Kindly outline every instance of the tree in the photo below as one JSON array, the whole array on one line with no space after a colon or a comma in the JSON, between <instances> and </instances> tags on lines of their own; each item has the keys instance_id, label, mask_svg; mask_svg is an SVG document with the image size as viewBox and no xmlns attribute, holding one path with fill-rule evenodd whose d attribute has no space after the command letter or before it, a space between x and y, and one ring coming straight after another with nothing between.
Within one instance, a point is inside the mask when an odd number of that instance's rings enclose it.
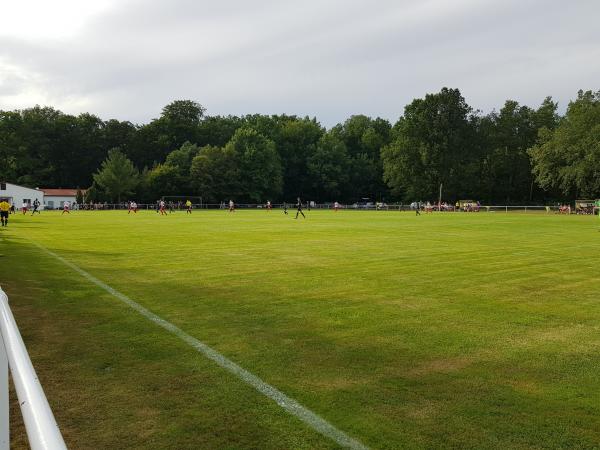
<instances>
[{"instance_id":1,"label":"tree","mask_svg":"<svg viewBox=\"0 0 600 450\"><path fill-rule=\"evenodd\" d=\"M94 202L98 200L99 199L99 195L98 188L95 183L91 183L93 184L86 190L85 197L84 199L86 203Z\"/></svg>"},{"instance_id":2,"label":"tree","mask_svg":"<svg viewBox=\"0 0 600 450\"><path fill-rule=\"evenodd\" d=\"M164 107L161 116L158 120L160 132L160 140L168 143L170 150L178 148L187 141L194 143L198 142L198 128L206 110L203 106L196 102L189 100L176 100Z\"/></svg>"},{"instance_id":3,"label":"tree","mask_svg":"<svg viewBox=\"0 0 600 450\"><path fill-rule=\"evenodd\" d=\"M565 117L553 132L545 126L540 130L538 143L529 150L533 163L533 172L538 183L543 188L558 188L564 195L585 196L597 196L600 192L600 92L579 91L577 99L569 103Z\"/></svg>"},{"instance_id":4,"label":"tree","mask_svg":"<svg viewBox=\"0 0 600 450\"><path fill-rule=\"evenodd\" d=\"M203 106L196 102L191 100L176 100L163 107L161 117L173 123L180 125L180 126L187 125L191 127L197 126L203 117L206 110Z\"/></svg>"},{"instance_id":5,"label":"tree","mask_svg":"<svg viewBox=\"0 0 600 450\"><path fill-rule=\"evenodd\" d=\"M131 153L132 153L137 131L137 127L130 122L126 121L120 121L113 119L104 122L104 125L102 131L102 146L105 151L109 149L118 147L126 155L131 158ZM137 163L137 160L132 162Z\"/></svg>"},{"instance_id":6,"label":"tree","mask_svg":"<svg viewBox=\"0 0 600 450\"><path fill-rule=\"evenodd\" d=\"M77 186L76 197L76 201L78 204L82 204L84 200L84 197L82 192L80 188L78 187Z\"/></svg>"},{"instance_id":7,"label":"tree","mask_svg":"<svg viewBox=\"0 0 600 450\"><path fill-rule=\"evenodd\" d=\"M344 142L334 133L326 133L319 141L315 152L307 161L310 178L314 185L314 190L317 201L334 201L339 199L349 180L348 170L350 162Z\"/></svg>"},{"instance_id":8,"label":"tree","mask_svg":"<svg viewBox=\"0 0 600 450\"><path fill-rule=\"evenodd\" d=\"M153 199L167 195L181 195L183 182L181 173L177 167L166 164L159 164L146 174L145 185L146 188Z\"/></svg>"},{"instance_id":9,"label":"tree","mask_svg":"<svg viewBox=\"0 0 600 450\"><path fill-rule=\"evenodd\" d=\"M166 156L165 164L175 167L183 174L188 174L191 166L192 159L198 154L200 149L197 145L193 144L188 141L183 144L179 149L174 150Z\"/></svg>"},{"instance_id":10,"label":"tree","mask_svg":"<svg viewBox=\"0 0 600 450\"><path fill-rule=\"evenodd\" d=\"M122 195L131 195L139 180L139 173L130 160L116 147L108 151L108 156L102 164L100 169L93 176L94 181L106 194L112 200L116 199L120 204Z\"/></svg>"},{"instance_id":11,"label":"tree","mask_svg":"<svg viewBox=\"0 0 600 450\"><path fill-rule=\"evenodd\" d=\"M364 115L354 115L341 124L331 129L345 144L349 158L349 181L346 185L348 189L345 193L346 200L355 201L362 197L369 197L381 199L387 191L386 187L383 181L383 167L381 159L381 149L391 141L391 125L387 120L379 118L373 119Z\"/></svg>"},{"instance_id":12,"label":"tree","mask_svg":"<svg viewBox=\"0 0 600 450\"><path fill-rule=\"evenodd\" d=\"M279 156L272 141L251 128L245 127L237 130L231 140L222 148L208 146L201 149L199 154L193 158L190 171L191 181L196 193L212 201L220 201L227 198L233 198L239 201L261 202L270 199L276 198L281 193L282 181L282 170Z\"/></svg>"},{"instance_id":13,"label":"tree","mask_svg":"<svg viewBox=\"0 0 600 450\"><path fill-rule=\"evenodd\" d=\"M315 154L319 140L323 136L324 130L316 120L307 118L301 119L286 120L282 125L276 144L283 168L283 192L284 198L291 199L299 196L310 196L314 191L314 184L310 178L308 164L309 159Z\"/></svg>"},{"instance_id":14,"label":"tree","mask_svg":"<svg viewBox=\"0 0 600 450\"><path fill-rule=\"evenodd\" d=\"M225 153L231 153L238 163L242 192L238 193L244 198L254 202L261 202L270 198L274 198L281 194L283 181L282 176L282 170L280 158L275 148L274 142L250 128L242 128L237 130L233 137L224 148Z\"/></svg>"},{"instance_id":15,"label":"tree","mask_svg":"<svg viewBox=\"0 0 600 450\"><path fill-rule=\"evenodd\" d=\"M535 111L526 106L521 106L515 101L507 100L499 113L493 112L486 117L489 122L486 145L487 154L485 158L485 181L487 200L492 201L496 200L509 204L515 201L522 201L527 200L530 194L531 176L530 160L527 149L535 143L537 132L535 121Z\"/></svg>"},{"instance_id":16,"label":"tree","mask_svg":"<svg viewBox=\"0 0 600 450\"><path fill-rule=\"evenodd\" d=\"M232 149L226 149L213 146L207 146L202 148L197 156L193 158L190 171L191 184L195 194L200 195L208 202L220 202L227 198L237 198L241 195L242 189L240 183L240 174L239 165L235 153Z\"/></svg>"},{"instance_id":17,"label":"tree","mask_svg":"<svg viewBox=\"0 0 600 450\"><path fill-rule=\"evenodd\" d=\"M395 126L396 141L383 148L382 155L385 181L395 193L407 200L436 199L439 187L442 183L449 198L476 193L477 180L464 175L473 173L472 167L477 164L479 156L476 146L476 119L458 89L443 88L439 93L426 95L425 99L416 99L405 108L405 113Z\"/></svg>"},{"instance_id":18,"label":"tree","mask_svg":"<svg viewBox=\"0 0 600 450\"><path fill-rule=\"evenodd\" d=\"M21 116L18 112L10 111L0 111L0 159L3 163L0 166L0 180L16 180L18 176L21 157L19 149L21 144L21 140L17 130L21 128L22 124Z\"/></svg>"},{"instance_id":19,"label":"tree","mask_svg":"<svg viewBox=\"0 0 600 450\"><path fill-rule=\"evenodd\" d=\"M212 116L203 119L198 126L198 139L197 144L201 146L212 145L210 146L222 147L232 138L236 130L244 125L244 119L236 116L229 116L225 117L221 116Z\"/></svg>"}]
</instances>

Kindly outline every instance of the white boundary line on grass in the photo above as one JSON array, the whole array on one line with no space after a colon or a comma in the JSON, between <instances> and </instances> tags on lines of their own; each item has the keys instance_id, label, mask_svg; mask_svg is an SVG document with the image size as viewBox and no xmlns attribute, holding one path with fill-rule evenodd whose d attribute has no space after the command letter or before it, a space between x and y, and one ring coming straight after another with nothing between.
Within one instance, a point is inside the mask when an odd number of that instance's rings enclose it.
<instances>
[{"instance_id":1,"label":"white boundary line on grass","mask_svg":"<svg viewBox=\"0 0 600 450\"><path fill-rule=\"evenodd\" d=\"M139 313L147 319L173 334L203 355L218 365L275 402L286 411L299 419L321 434L331 439L341 446L355 450L369 450L365 445L349 436L321 417L282 392L240 366L209 346L190 335L171 323L163 319L146 308L74 264L36 242L29 240L32 244L58 260Z\"/></svg>"}]
</instances>

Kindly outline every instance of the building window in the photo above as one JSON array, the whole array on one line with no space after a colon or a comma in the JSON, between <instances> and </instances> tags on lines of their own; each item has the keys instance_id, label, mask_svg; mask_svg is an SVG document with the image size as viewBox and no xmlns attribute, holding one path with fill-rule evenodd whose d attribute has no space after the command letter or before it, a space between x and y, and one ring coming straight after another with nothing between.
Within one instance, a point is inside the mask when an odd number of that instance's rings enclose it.
<instances>
[{"instance_id":1,"label":"building window","mask_svg":"<svg viewBox=\"0 0 600 450\"><path fill-rule=\"evenodd\" d=\"M23 203L30 204L31 204L31 199L23 199Z\"/></svg>"},{"instance_id":2,"label":"building window","mask_svg":"<svg viewBox=\"0 0 600 450\"><path fill-rule=\"evenodd\" d=\"M0 190L6 190L6 183L0 183Z\"/></svg>"}]
</instances>

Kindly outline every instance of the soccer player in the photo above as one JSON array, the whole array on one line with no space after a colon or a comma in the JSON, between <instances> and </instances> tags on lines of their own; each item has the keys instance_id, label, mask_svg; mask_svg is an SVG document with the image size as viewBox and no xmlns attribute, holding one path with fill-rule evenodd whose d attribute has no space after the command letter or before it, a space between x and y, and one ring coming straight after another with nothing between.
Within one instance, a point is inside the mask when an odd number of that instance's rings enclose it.
<instances>
[{"instance_id":1,"label":"soccer player","mask_svg":"<svg viewBox=\"0 0 600 450\"><path fill-rule=\"evenodd\" d=\"M7 201L6 199L2 199L0 202L0 215L1 225L6 228L8 221L10 208L11 206Z\"/></svg>"},{"instance_id":2,"label":"soccer player","mask_svg":"<svg viewBox=\"0 0 600 450\"><path fill-rule=\"evenodd\" d=\"M270 212L272 207L271 202L268 200L266 204L267 211Z\"/></svg>"},{"instance_id":3,"label":"soccer player","mask_svg":"<svg viewBox=\"0 0 600 450\"><path fill-rule=\"evenodd\" d=\"M169 213L170 215L173 211L174 213L174 203L173 201L169 201L168 205L169 209Z\"/></svg>"},{"instance_id":4,"label":"soccer player","mask_svg":"<svg viewBox=\"0 0 600 450\"><path fill-rule=\"evenodd\" d=\"M24 201L22 204L22 211L23 215L26 215L28 208L28 203Z\"/></svg>"},{"instance_id":5,"label":"soccer player","mask_svg":"<svg viewBox=\"0 0 600 450\"><path fill-rule=\"evenodd\" d=\"M166 207L164 200L160 200L159 203L159 207L160 215L167 215L166 211L165 210L165 205Z\"/></svg>"},{"instance_id":6,"label":"soccer player","mask_svg":"<svg viewBox=\"0 0 600 450\"><path fill-rule=\"evenodd\" d=\"M69 212L70 207L70 203L69 201L65 201L63 207L63 211L61 215L64 215L64 213L70 214L70 210Z\"/></svg>"},{"instance_id":7,"label":"soccer player","mask_svg":"<svg viewBox=\"0 0 600 450\"><path fill-rule=\"evenodd\" d=\"M230 214L231 212L235 212L235 205L232 199L231 201L230 199L229 204L229 210Z\"/></svg>"},{"instance_id":8,"label":"soccer player","mask_svg":"<svg viewBox=\"0 0 600 450\"><path fill-rule=\"evenodd\" d=\"M299 214L302 214L303 218L306 218L302 210L302 203L300 197L299 198L298 196L296 205L297 209L297 212L295 218L296 219L297 219Z\"/></svg>"},{"instance_id":9,"label":"soccer player","mask_svg":"<svg viewBox=\"0 0 600 450\"><path fill-rule=\"evenodd\" d=\"M339 208L339 204L336 200L336 202L334 202L334 212L337 212Z\"/></svg>"},{"instance_id":10,"label":"soccer player","mask_svg":"<svg viewBox=\"0 0 600 450\"><path fill-rule=\"evenodd\" d=\"M191 214L192 212L192 202L188 199L185 204L186 206L186 214Z\"/></svg>"},{"instance_id":11,"label":"soccer player","mask_svg":"<svg viewBox=\"0 0 600 450\"><path fill-rule=\"evenodd\" d=\"M283 211L285 215L288 215L287 207L287 203L285 201L284 203L284 211Z\"/></svg>"},{"instance_id":12,"label":"soccer player","mask_svg":"<svg viewBox=\"0 0 600 450\"><path fill-rule=\"evenodd\" d=\"M40 204L39 200L36 198L33 203L32 217L36 212L39 214L40 214L39 208Z\"/></svg>"}]
</instances>

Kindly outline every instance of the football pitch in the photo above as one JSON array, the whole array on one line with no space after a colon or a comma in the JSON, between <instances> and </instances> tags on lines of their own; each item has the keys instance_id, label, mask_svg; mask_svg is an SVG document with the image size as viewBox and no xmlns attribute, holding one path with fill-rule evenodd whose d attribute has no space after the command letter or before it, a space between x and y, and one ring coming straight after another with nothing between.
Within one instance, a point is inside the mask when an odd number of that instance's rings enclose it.
<instances>
[{"instance_id":1,"label":"football pitch","mask_svg":"<svg viewBox=\"0 0 600 450\"><path fill-rule=\"evenodd\" d=\"M164 218L149 210L127 215L127 211L46 213L36 216L11 215L9 226L0 230L0 278L26 345L69 448L339 449L341 443L318 427L325 423L360 446L372 448L597 448L600 444L600 222L597 217L512 213L437 213L415 217L414 213L347 211L306 211L307 218L294 220L295 211L238 210L234 213L211 211L177 212ZM247 373L296 402L323 422L303 419L244 379ZM16 402L12 396L11 417L15 447L26 446ZM247 372L235 373L193 346L193 339ZM120 296L141 307L132 309Z\"/></svg>"}]
</instances>

